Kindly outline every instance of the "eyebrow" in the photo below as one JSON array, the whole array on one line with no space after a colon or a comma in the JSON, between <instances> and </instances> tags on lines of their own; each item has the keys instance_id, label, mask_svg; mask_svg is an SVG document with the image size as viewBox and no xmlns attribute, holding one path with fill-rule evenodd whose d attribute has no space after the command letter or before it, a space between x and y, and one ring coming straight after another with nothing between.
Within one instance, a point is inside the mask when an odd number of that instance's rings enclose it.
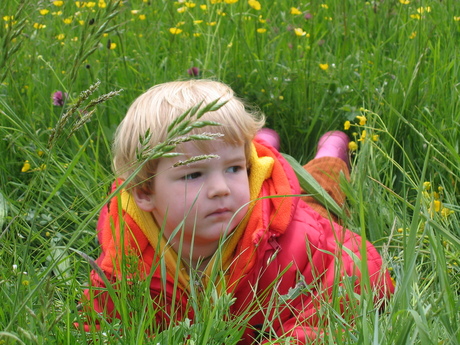
<instances>
[{"instance_id":1,"label":"eyebrow","mask_svg":"<svg viewBox=\"0 0 460 345\"><path fill-rule=\"evenodd\" d=\"M217 155L202 155L198 156L193 156L188 159L181 161L183 160L176 162L173 166L173 168L182 168L180 167L188 168L192 167L195 168L199 168L204 165L208 161L214 159L221 159L221 157ZM229 157L225 162L225 164L229 164L230 165L232 164L244 162L246 164L247 161L245 155L238 155L233 157ZM212 156L214 157L201 159L198 160L189 162L191 160L196 157L204 157L207 156Z\"/></svg>"}]
</instances>

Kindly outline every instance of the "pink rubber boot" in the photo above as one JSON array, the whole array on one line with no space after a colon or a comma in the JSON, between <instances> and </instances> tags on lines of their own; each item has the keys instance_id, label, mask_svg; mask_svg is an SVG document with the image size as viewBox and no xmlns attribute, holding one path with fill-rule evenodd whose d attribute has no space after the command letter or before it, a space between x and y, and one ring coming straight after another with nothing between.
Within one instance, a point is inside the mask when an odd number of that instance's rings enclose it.
<instances>
[{"instance_id":1,"label":"pink rubber boot","mask_svg":"<svg viewBox=\"0 0 460 345\"><path fill-rule=\"evenodd\" d=\"M277 150L281 149L280 148L280 138L278 134L275 130L268 128L261 128L256 135L256 137L261 139L272 146Z\"/></svg>"},{"instance_id":2,"label":"pink rubber boot","mask_svg":"<svg viewBox=\"0 0 460 345\"><path fill-rule=\"evenodd\" d=\"M348 144L350 140L348 136L344 133L340 131L331 131L327 132L319 139L318 144L317 152L315 158L328 157L336 157L342 159L349 166L348 149Z\"/></svg>"}]
</instances>

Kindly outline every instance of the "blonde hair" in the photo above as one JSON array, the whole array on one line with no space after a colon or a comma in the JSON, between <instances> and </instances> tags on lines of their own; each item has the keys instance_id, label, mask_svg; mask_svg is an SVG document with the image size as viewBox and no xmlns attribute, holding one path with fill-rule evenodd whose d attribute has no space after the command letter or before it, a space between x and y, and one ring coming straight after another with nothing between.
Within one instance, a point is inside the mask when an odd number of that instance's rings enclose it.
<instances>
[{"instance_id":1,"label":"blonde hair","mask_svg":"<svg viewBox=\"0 0 460 345\"><path fill-rule=\"evenodd\" d=\"M156 85L137 98L131 106L116 131L113 146L113 167L115 175L125 180L134 173L138 162L138 152L142 149L141 140L148 132L150 136L148 144L150 149L167 139L169 125L186 111L202 102L202 107L216 100L226 103L216 111L208 112L201 117L200 121L213 121L219 123L219 126L208 126L193 129L189 134L213 133L220 133L224 136L220 140L231 145L245 145L246 157L249 158L250 143L259 129L263 126L265 121L264 116L257 111L249 111L243 102L237 97L229 86L216 81L195 79L187 81L177 81ZM158 160L152 160L147 162L132 180L131 185L142 185L153 176ZM201 145L197 140L196 145Z\"/></svg>"}]
</instances>

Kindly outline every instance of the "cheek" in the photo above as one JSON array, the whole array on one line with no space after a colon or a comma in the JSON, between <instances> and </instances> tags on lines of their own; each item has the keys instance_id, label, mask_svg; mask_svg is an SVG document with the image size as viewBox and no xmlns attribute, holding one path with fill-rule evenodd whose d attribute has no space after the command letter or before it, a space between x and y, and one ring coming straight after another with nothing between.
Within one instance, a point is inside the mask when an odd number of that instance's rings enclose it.
<instances>
[{"instance_id":1,"label":"cheek","mask_svg":"<svg viewBox=\"0 0 460 345\"><path fill-rule=\"evenodd\" d=\"M245 202L249 202L250 198L250 191L248 178L246 176L242 178L236 184L237 191L236 192L239 196L240 194L240 199Z\"/></svg>"},{"instance_id":2,"label":"cheek","mask_svg":"<svg viewBox=\"0 0 460 345\"><path fill-rule=\"evenodd\" d=\"M196 208L199 203L199 191L196 191L192 188L190 186L184 187L184 185L177 186L173 186L164 193L163 198L164 202L159 208L164 215L167 215L168 221L169 223L174 222L179 223L183 219L184 215L188 214L192 210Z\"/></svg>"}]
</instances>

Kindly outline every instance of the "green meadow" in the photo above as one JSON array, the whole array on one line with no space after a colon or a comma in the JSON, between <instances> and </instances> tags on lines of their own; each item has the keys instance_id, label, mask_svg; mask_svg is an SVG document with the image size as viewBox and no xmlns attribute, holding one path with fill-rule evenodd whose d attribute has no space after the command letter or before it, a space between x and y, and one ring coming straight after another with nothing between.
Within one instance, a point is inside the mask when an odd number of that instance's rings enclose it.
<instances>
[{"instance_id":1,"label":"green meadow","mask_svg":"<svg viewBox=\"0 0 460 345\"><path fill-rule=\"evenodd\" d=\"M194 320L185 320L161 330L152 325L156 311L148 302L148 285L141 281L122 285L117 303L121 311L121 321L101 319L101 329L88 332L77 326L83 316L78 307L94 260L100 253L96 239L96 221L114 177L111 168L111 145L114 132L132 101L151 86L168 81L195 78L213 78L229 84L240 97L266 114L267 124L281 135L281 150L304 164L314 156L318 138L328 130L344 130L351 137L351 180L342 182L347 198L345 225L373 242L382 255L396 285L396 292L382 309L368 294L350 296L350 309L340 314L339 297L322 307L321 344L460 344L460 208L459 204L460 172L460 2L453 0L297 0L137 0L61 1L1 0L0 9L0 344L236 344L245 322L244 315L234 319L227 313L232 296L218 293L212 285L193 293L190 307L196 311ZM287 337L278 338L276 344L290 344ZM289 296L272 300L275 305Z\"/></svg>"}]
</instances>

